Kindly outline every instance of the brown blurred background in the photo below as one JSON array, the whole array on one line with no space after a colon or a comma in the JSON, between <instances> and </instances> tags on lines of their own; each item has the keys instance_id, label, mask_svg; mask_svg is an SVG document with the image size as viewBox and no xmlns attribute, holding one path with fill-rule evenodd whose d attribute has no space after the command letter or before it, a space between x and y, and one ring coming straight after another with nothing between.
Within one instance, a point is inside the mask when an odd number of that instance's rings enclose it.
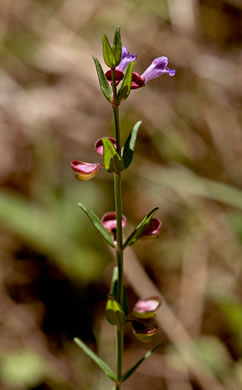
<instances>
[{"instance_id":1,"label":"brown blurred background","mask_svg":"<svg viewBox=\"0 0 242 390\"><path fill-rule=\"evenodd\" d=\"M100 92L92 59L93 53L101 60L101 34L106 33L111 39L116 25L121 24L123 44L139 56L135 70L141 74L155 57L166 55L169 59L169 66L178 72L174 78L164 76L152 81L144 88L132 92L129 99L121 107L122 138L123 142L136 120L143 120L132 165L124 175L124 212L128 219L126 234L156 205L164 226L158 240L138 242L126 255L126 277L131 308L137 297L155 294L163 295L165 302L158 315L159 333L151 344L140 344L127 327L125 342L125 369L129 367L157 342L162 341L164 345L149 358L123 386L124 390L242 389L242 290L241 286L242 236L242 133L241 129L242 65L242 0L92 0L88 1L66 0L1 0L0 5L0 244L0 390L47 390L51 389L108 390L113 386L95 365L72 341L74 336L80 337L112 366L114 361L114 331L107 323L104 315L105 301L109 286L113 258L102 239L77 206L78 201L82 201L100 217L106 212L114 209L112 177L103 171L93 180L86 183L77 182L70 168L70 160L101 161L94 150L96 138L113 135L112 109Z\"/></svg>"}]
</instances>

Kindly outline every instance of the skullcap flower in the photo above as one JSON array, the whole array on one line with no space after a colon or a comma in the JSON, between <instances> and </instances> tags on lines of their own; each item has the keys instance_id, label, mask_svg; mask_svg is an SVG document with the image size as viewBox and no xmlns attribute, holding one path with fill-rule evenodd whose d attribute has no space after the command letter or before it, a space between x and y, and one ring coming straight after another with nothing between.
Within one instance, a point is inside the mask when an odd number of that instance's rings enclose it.
<instances>
[{"instance_id":1,"label":"skullcap flower","mask_svg":"<svg viewBox=\"0 0 242 390\"><path fill-rule=\"evenodd\" d=\"M128 50L128 49L123 46L122 49L122 55L120 64L114 69L123 72L130 62L136 61L137 55L130 54Z\"/></svg>"},{"instance_id":2,"label":"skullcap flower","mask_svg":"<svg viewBox=\"0 0 242 390\"><path fill-rule=\"evenodd\" d=\"M117 86L122 79L123 79L124 75L124 73L123 72L130 62L134 62L136 60L137 56L137 55L130 54L128 50L123 45L122 50L122 55L120 64L115 68L115 74L116 84ZM107 78L111 83L112 80L112 72L110 68L105 74Z\"/></svg>"},{"instance_id":3,"label":"skullcap flower","mask_svg":"<svg viewBox=\"0 0 242 390\"><path fill-rule=\"evenodd\" d=\"M143 79L145 84L149 81L162 75L167 73L170 76L175 76L176 72L174 69L171 69L167 68L168 64L168 58L163 56L164 57L159 57L154 60L153 61L151 64L144 72L141 76Z\"/></svg>"}]
</instances>

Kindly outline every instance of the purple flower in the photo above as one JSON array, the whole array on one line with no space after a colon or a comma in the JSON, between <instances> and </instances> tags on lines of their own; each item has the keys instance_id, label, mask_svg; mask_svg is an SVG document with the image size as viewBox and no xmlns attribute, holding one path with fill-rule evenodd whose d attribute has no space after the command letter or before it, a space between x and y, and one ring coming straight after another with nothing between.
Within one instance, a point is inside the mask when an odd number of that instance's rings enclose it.
<instances>
[{"instance_id":1,"label":"purple flower","mask_svg":"<svg viewBox=\"0 0 242 390\"><path fill-rule=\"evenodd\" d=\"M130 54L128 50L123 45L122 50L122 55L120 64L114 69L117 70L118 70L123 72L130 62L136 61L137 55Z\"/></svg>"},{"instance_id":2,"label":"purple flower","mask_svg":"<svg viewBox=\"0 0 242 390\"><path fill-rule=\"evenodd\" d=\"M151 64L144 72L141 76L143 79L145 84L149 81L162 75L166 73L170 75L168 76L174 76L176 72L174 69L171 69L167 68L168 64L168 58L166 57L159 57L154 60L153 61Z\"/></svg>"}]
</instances>

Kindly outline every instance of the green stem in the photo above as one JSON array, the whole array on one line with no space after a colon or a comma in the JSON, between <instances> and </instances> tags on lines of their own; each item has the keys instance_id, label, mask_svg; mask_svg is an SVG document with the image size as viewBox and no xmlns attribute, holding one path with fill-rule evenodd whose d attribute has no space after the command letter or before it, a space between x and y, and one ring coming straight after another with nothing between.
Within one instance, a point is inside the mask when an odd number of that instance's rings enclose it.
<instances>
[{"instance_id":1,"label":"green stem","mask_svg":"<svg viewBox=\"0 0 242 390\"><path fill-rule=\"evenodd\" d=\"M114 174L114 189L115 205L117 225L116 236L117 243L116 250L116 255L118 270L118 287L119 285L118 294L118 301L122 307L123 303L123 252L122 219L122 182L121 173L117 174ZM122 375L123 342L124 334L124 330L122 325L118 325L120 326L116 326L116 370L117 378L118 382L120 382ZM112 78L113 100L113 107L115 127L116 137L117 151L121 156L120 130L119 117L119 107L117 103L117 92L115 75L115 71L112 69ZM117 383L115 386L115 390L121 390L121 384Z\"/></svg>"},{"instance_id":2,"label":"green stem","mask_svg":"<svg viewBox=\"0 0 242 390\"><path fill-rule=\"evenodd\" d=\"M119 107L113 105L114 118L115 122L116 136L116 145L117 151L121 156L121 149L120 136L120 132L119 115Z\"/></svg>"}]
</instances>

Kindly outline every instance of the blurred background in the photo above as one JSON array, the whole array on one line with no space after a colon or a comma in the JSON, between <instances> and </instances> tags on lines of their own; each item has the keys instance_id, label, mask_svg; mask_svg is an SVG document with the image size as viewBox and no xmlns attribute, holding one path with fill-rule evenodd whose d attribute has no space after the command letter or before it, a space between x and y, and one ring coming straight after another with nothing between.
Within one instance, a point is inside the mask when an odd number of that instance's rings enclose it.
<instances>
[{"instance_id":1,"label":"blurred background","mask_svg":"<svg viewBox=\"0 0 242 390\"><path fill-rule=\"evenodd\" d=\"M80 200L100 216L114 209L112 177L102 170L96 178L86 183L76 181L70 167L70 160L102 162L94 150L94 143L100 137L114 135L112 109L100 92L92 56L96 55L101 61L101 34L106 33L111 40L117 24L121 24L123 45L138 56L135 70L141 74L155 57L166 55L169 59L169 67L177 70L175 78L164 76L152 81L144 88L132 92L129 98L121 107L122 138L123 142L136 121L143 120L137 142L134 160L129 170L124 173L124 212L128 219L126 236L153 207L159 206L158 216L162 219L163 227L158 240L140 242L127 252L125 270L131 310L136 298L159 294L165 299L156 319L161 330L150 344L139 344L128 327L125 337L125 370L160 340L163 344L122 387L126 390L238 389L242 387L242 267L242 133L241 129L242 67L242 0L92 0L85 2L73 0L1 0L0 8L0 247L0 388L4 390L47 390L51 389L108 390L113 386L95 365L72 341L74 336L80 337L113 367L114 357L114 329L105 321L104 308L112 271L113 256L87 218L76 205Z\"/></svg>"}]
</instances>

